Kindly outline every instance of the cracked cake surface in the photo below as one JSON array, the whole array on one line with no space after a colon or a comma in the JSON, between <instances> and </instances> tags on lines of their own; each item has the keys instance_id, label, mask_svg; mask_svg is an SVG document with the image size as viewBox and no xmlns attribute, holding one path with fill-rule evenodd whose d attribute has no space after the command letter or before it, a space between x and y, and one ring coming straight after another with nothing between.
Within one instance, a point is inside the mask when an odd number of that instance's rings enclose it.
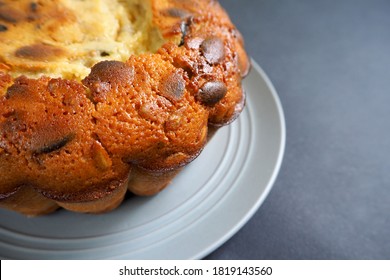
<instances>
[{"instance_id":1,"label":"cracked cake surface","mask_svg":"<svg viewBox=\"0 0 390 280\"><path fill-rule=\"evenodd\" d=\"M217 1L142 0L95 0L27 1L0 0L0 78L0 207L20 212L31 216L49 213L60 207L73 211L97 213L110 211L120 205L127 191L140 195L153 195L162 190L181 169L199 155L213 131L232 122L244 108L245 96L241 83L250 68L242 37Z\"/></svg>"}]
</instances>

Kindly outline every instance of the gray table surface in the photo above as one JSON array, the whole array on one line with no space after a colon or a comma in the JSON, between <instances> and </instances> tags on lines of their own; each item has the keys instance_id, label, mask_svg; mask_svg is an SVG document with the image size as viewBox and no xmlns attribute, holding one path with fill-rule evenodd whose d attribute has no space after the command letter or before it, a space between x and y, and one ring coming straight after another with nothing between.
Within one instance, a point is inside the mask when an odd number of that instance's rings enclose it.
<instances>
[{"instance_id":1,"label":"gray table surface","mask_svg":"<svg viewBox=\"0 0 390 280\"><path fill-rule=\"evenodd\" d=\"M269 196L251 220L234 236L205 259L390 259L390 57L390 1L381 0L222 0L220 2L229 13L233 21L245 37L248 52L261 66L271 79L280 97L285 113L287 132L287 139L285 155L280 173Z\"/></svg>"}]
</instances>

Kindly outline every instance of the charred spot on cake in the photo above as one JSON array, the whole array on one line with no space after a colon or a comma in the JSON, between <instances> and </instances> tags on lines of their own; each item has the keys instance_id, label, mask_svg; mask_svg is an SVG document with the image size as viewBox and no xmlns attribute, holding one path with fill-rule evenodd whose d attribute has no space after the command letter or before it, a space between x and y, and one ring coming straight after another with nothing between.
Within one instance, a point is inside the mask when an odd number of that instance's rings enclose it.
<instances>
[{"instance_id":1,"label":"charred spot on cake","mask_svg":"<svg viewBox=\"0 0 390 280\"><path fill-rule=\"evenodd\" d=\"M8 30L8 27L2 24L0 24L0 32L4 32Z\"/></svg>"},{"instance_id":2,"label":"charred spot on cake","mask_svg":"<svg viewBox=\"0 0 390 280\"><path fill-rule=\"evenodd\" d=\"M225 56L225 49L223 41L219 38L215 36L212 36L205 39L200 46L202 53L206 60L209 64L214 65L220 63L224 60Z\"/></svg>"},{"instance_id":3,"label":"charred spot on cake","mask_svg":"<svg viewBox=\"0 0 390 280\"><path fill-rule=\"evenodd\" d=\"M0 5L0 20L2 20L14 24L23 20L24 20L26 15L22 12L8 5Z\"/></svg>"},{"instance_id":4,"label":"charred spot on cake","mask_svg":"<svg viewBox=\"0 0 390 280\"><path fill-rule=\"evenodd\" d=\"M29 21L34 21L39 19L40 17L38 9L39 8L39 4L36 2L31 2L29 5L29 9L27 17L28 22ZM36 25L39 30L40 25L38 23L37 25Z\"/></svg>"},{"instance_id":5,"label":"charred spot on cake","mask_svg":"<svg viewBox=\"0 0 390 280\"><path fill-rule=\"evenodd\" d=\"M21 47L15 51L15 56L21 58L42 61L50 61L55 60L64 55L65 55L65 51L61 48L55 46L47 45L40 43L36 44L35 44L27 46Z\"/></svg>"},{"instance_id":6,"label":"charred spot on cake","mask_svg":"<svg viewBox=\"0 0 390 280\"><path fill-rule=\"evenodd\" d=\"M47 154L53 152L62 148L74 139L75 135L74 133L70 133L61 138L53 140L48 143L46 143L42 146L34 150L33 149L33 153L37 155L42 154Z\"/></svg>"},{"instance_id":7,"label":"charred spot on cake","mask_svg":"<svg viewBox=\"0 0 390 280\"><path fill-rule=\"evenodd\" d=\"M197 100L205 104L210 106L214 105L218 102L225 96L227 92L227 88L225 84L223 82L217 81L212 81L204 84L199 90L195 96Z\"/></svg>"},{"instance_id":8,"label":"charred spot on cake","mask_svg":"<svg viewBox=\"0 0 390 280\"><path fill-rule=\"evenodd\" d=\"M29 6L30 10L30 11L34 13L38 11L38 4L35 2L31 2Z\"/></svg>"},{"instance_id":9,"label":"charred spot on cake","mask_svg":"<svg viewBox=\"0 0 390 280\"><path fill-rule=\"evenodd\" d=\"M163 79L159 89L159 94L166 98L170 101L172 102L179 101L182 97L184 95L185 87L185 81L182 75L182 74L177 71L168 75Z\"/></svg>"}]
</instances>

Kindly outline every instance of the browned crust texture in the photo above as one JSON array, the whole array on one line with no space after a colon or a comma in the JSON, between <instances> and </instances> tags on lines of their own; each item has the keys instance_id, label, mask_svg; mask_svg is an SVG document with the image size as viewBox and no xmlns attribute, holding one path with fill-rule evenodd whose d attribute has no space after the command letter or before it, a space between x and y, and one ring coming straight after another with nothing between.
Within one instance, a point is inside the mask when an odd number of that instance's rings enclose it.
<instances>
[{"instance_id":1,"label":"browned crust texture","mask_svg":"<svg viewBox=\"0 0 390 280\"><path fill-rule=\"evenodd\" d=\"M0 62L0 206L30 215L43 214L56 209L58 204L72 211L100 213L111 210L121 203L129 180L129 190L141 195L152 195L164 188L178 171L200 153L207 141L209 126L218 127L232 122L243 109L245 98L241 83L242 78L248 73L250 65L241 36L217 1L209 0L195 1L168 0L151 2L155 24L168 42L155 53L132 56L125 62L113 61L100 62L91 68L91 73L82 82L44 77L33 79L22 76L13 78L8 74L9 66ZM45 50L43 45L37 45L16 50L18 57L38 59L45 53L55 56L58 51L54 49ZM22 193L34 193L31 212L27 210ZM7 25L15 24L3 16L0 21L4 33ZM36 201L42 201L42 208L36 207Z\"/></svg>"}]
</instances>

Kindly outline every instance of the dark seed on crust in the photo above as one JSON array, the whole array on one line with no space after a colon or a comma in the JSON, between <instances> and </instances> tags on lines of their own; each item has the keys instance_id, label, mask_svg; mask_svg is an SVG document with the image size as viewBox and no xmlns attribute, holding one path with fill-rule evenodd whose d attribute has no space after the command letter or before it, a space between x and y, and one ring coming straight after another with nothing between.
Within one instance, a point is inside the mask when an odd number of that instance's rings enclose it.
<instances>
[{"instance_id":1,"label":"dark seed on crust","mask_svg":"<svg viewBox=\"0 0 390 280\"><path fill-rule=\"evenodd\" d=\"M35 151L36 154L47 154L60 149L63 147L73 139L75 135L74 134L70 134L60 139L54 141L40 148Z\"/></svg>"},{"instance_id":2,"label":"dark seed on crust","mask_svg":"<svg viewBox=\"0 0 390 280\"><path fill-rule=\"evenodd\" d=\"M100 54L101 57L111 56L110 55L109 53L105 51L101 51Z\"/></svg>"},{"instance_id":3,"label":"dark seed on crust","mask_svg":"<svg viewBox=\"0 0 390 280\"><path fill-rule=\"evenodd\" d=\"M188 24L185 22L181 22L180 26L181 32L182 33L181 40L179 44L179 47L184 45L186 34L187 36L188 30Z\"/></svg>"},{"instance_id":4,"label":"dark seed on crust","mask_svg":"<svg viewBox=\"0 0 390 280\"><path fill-rule=\"evenodd\" d=\"M35 2L31 2L33 3L30 3L30 8L32 12L37 12L38 6L39 5Z\"/></svg>"},{"instance_id":5,"label":"dark seed on crust","mask_svg":"<svg viewBox=\"0 0 390 280\"><path fill-rule=\"evenodd\" d=\"M224 60L225 56L225 50L223 41L219 38L214 36L213 37L209 37L204 40L200 47L204 57L205 57L207 62L211 64L216 64L220 63Z\"/></svg>"},{"instance_id":6,"label":"dark seed on crust","mask_svg":"<svg viewBox=\"0 0 390 280\"><path fill-rule=\"evenodd\" d=\"M218 81L212 81L204 84L199 90L195 97L199 101L207 105L211 106L215 104L221 100L226 94L227 93L227 89L226 85L222 82Z\"/></svg>"},{"instance_id":7,"label":"dark seed on crust","mask_svg":"<svg viewBox=\"0 0 390 280\"><path fill-rule=\"evenodd\" d=\"M0 32L4 32L8 30L7 26L0 24Z\"/></svg>"},{"instance_id":8,"label":"dark seed on crust","mask_svg":"<svg viewBox=\"0 0 390 280\"><path fill-rule=\"evenodd\" d=\"M160 87L160 94L172 102L177 101L181 99L184 93L185 87L185 81L183 77L180 73L176 72L174 72L166 77L163 81Z\"/></svg>"}]
</instances>

